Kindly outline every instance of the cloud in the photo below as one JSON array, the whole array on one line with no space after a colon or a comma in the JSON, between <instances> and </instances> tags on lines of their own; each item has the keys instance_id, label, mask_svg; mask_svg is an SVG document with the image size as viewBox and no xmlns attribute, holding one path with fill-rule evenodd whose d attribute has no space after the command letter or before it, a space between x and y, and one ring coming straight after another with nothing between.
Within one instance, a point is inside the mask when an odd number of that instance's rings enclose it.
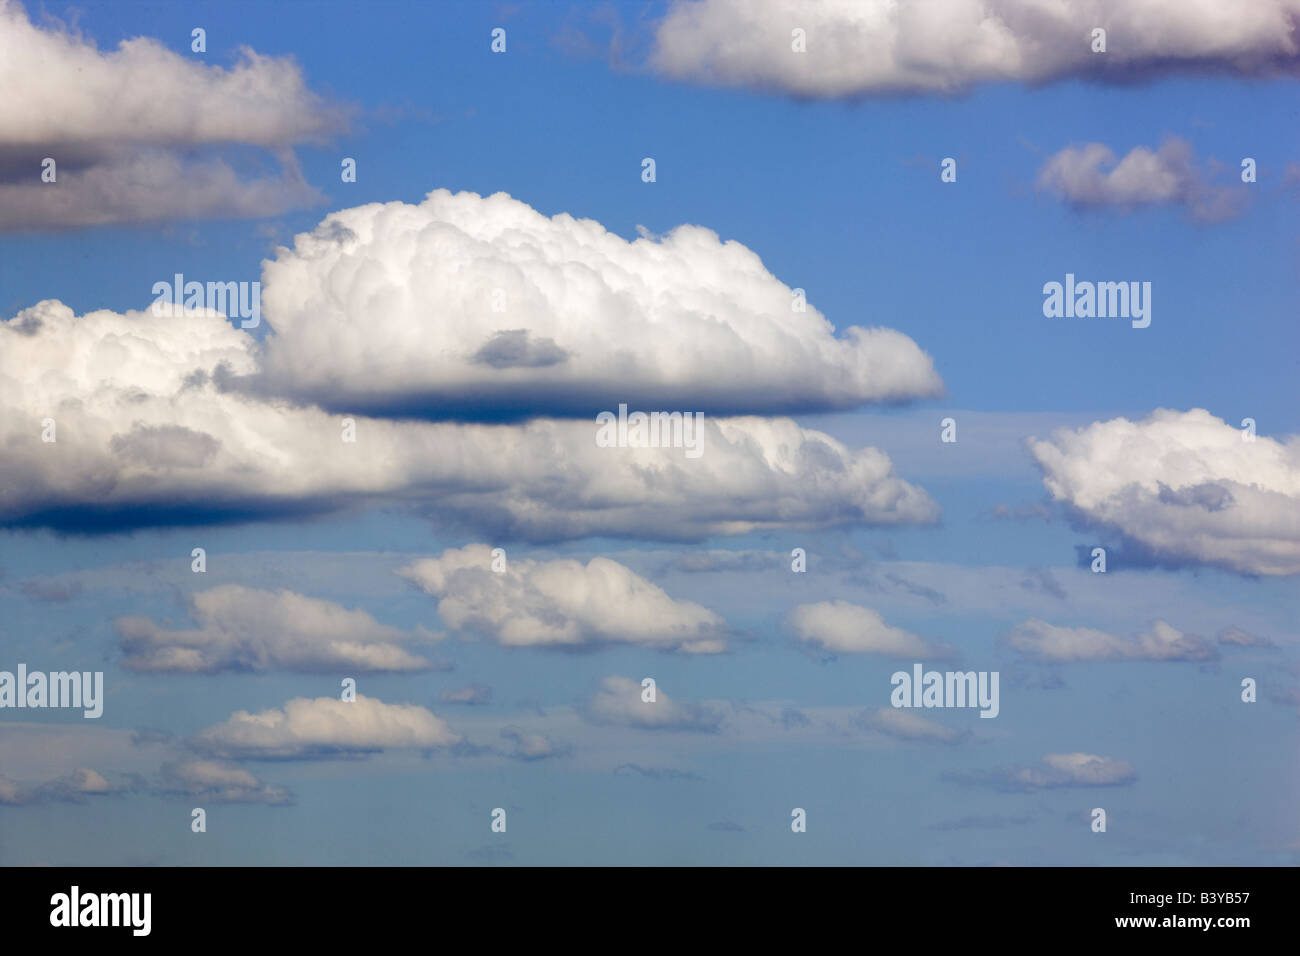
<instances>
[{"instance_id":1,"label":"cloud","mask_svg":"<svg viewBox=\"0 0 1300 956\"><path fill-rule=\"evenodd\" d=\"M951 729L933 720L903 710L887 707L863 711L853 718L853 723L858 727L909 742L934 742L948 744L960 742L969 736L969 732Z\"/></svg>"},{"instance_id":2,"label":"cloud","mask_svg":"<svg viewBox=\"0 0 1300 956\"><path fill-rule=\"evenodd\" d=\"M715 732L719 729L723 721L722 714L711 708L698 704L683 703L673 700L661 688L656 688L655 702L642 701L642 684L627 677L611 676L602 680L601 689L588 703L585 714L594 723L652 730Z\"/></svg>"},{"instance_id":3,"label":"cloud","mask_svg":"<svg viewBox=\"0 0 1300 956\"><path fill-rule=\"evenodd\" d=\"M1037 187L1079 208L1115 207L1125 209L1146 205L1176 205L1184 207L1193 218L1202 221L1219 221L1230 217L1239 211L1242 192L1221 186L1212 186L1194 166L1191 147L1183 140L1169 139L1156 151L1139 145L1118 161L1113 151L1100 142L1068 147L1049 158L1039 173Z\"/></svg>"},{"instance_id":4,"label":"cloud","mask_svg":"<svg viewBox=\"0 0 1300 956\"><path fill-rule=\"evenodd\" d=\"M1060 627L1035 619L1022 623L1007 636L1007 643L1024 655L1042 661L1066 662L1071 661L1202 661L1215 659L1219 656L1213 645L1203 638L1181 632L1164 621L1154 621L1149 630L1132 639L1126 639L1093 629Z\"/></svg>"},{"instance_id":5,"label":"cloud","mask_svg":"<svg viewBox=\"0 0 1300 956\"><path fill-rule=\"evenodd\" d=\"M462 704L471 706L488 704L492 697L492 688L481 685L471 685L457 690L445 690L441 692L438 699L443 703Z\"/></svg>"},{"instance_id":6,"label":"cloud","mask_svg":"<svg viewBox=\"0 0 1300 956\"><path fill-rule=\"evenodd\" d=\"M1132 783L1138 778L1134 767L1126 761L1084 753L1048 754L1042 758L1042 765L1034 767L1000 768L996 770L946 774L947 778L962 782L987 785L1010 792L1025 792L1045 789L1122 786Z\"/></svg>"},{"instance_id":7,"label":"cloud","mask_svg":"<svg viewBox=\"0 0 1300 956\"><path fill-rule=\"evenodd\" d=\"M705 419L699 459L688 459L675 448L600 448L595 443L595 422L536 420L524 425L476 425L356 418L356 443L342 441L341 419L315 408L233 391L224 385L261 367L257 341L213 311L173 316L97 311L79 317L58 301L47 300L0 324L0 525L51 527L82 532L295 517L336 512L375 501L404 505L445 523L502 538L553 541L603 534L686 540L772 528L934 522L939 509L925 491L898 478L887 455L873 448L851 450L823 433L803 429L790 419ZM42 441L48 419L54 421L54 441Z\"/></svg>"},{"instance_id":8,"label":"cloud","mask_svg":"<svg viewBox=\"0 0 1300 956\"><path fill-rule=\"evenodd\" d=\"M756 253L701 226L681 225L662 238L622 239L594 221L561 214L549 218L502 192L487 197L438 189L419 204L378 203L337 211L264 264L262 305L272 327L263 377L245 385L313 402L340 413L497 421L550 415L588 417L626 402L631 410L700 411L714 416L835 409L933 396L944 389L930 357L905 335L893 329L850 327L840 336L815 307L795 311L793 291L769 272Z\"/></svg>"},{"instance_id":9,"label":"cloud","mask_svg":"<svg viewBox=\"0 0 1300 956\"><path fill-rule=\"evenodd\" d=\"M177 787L184 793L200 799L228 803L262 803L270 805L286 805L294 803L292 794L284 788L265 784L248 771L223 761L197 758L188 758L162 766L162 775L168 784Z\"/></svg>"},{"instance_id":10,"label":"cloud","mask_svg":"<svg viewBox=\"0 0 1300 956\"><path fill-rule=\"evenodd\" d=\"M1256 635L1236 627L1228 627L1218 631L1217 640L1219 644L1224 645L1242 647L1276 647L1275 643L1270 639Z\"/></svg>"},{"instance_id":11,"label":"cloud","mask_svg":"<svg viewBox=\"0 0 1300 956\"><path fill-rule=\"evenodd\" d=\"M63 26L37 27L18 3L0 0L0 87L7 106L0 118L0 230L57 228L204 217L264 217L318 202L322 196L303 181L290 146L323 141L346 126L346 112L307 89L300 69L291 59L265 56L243 47L234 66L225 70L173 52L144 36L123 41L112 52L101 52L90 41ZM213 152L235 147L262 158L275 158L281 169L275 176L242 180L226 158ZM56 179L51 184L40 180L45 157L56 160Z\"/></svg>"},{"instance_id":12,"label":"cloud","mask_svg":"<svg viewBox=\"0 0 1300 956\"><path fill-rule=\"evenodd\" d=\"M926 660L950 656L952 650L944 645L931 643L905 630L887 625L876 611L840 600L797 605L787 616L787 623L799 641L820 647L832 653L860 653Z\"/></svg>"},{"instance_id":13,"label":"cloud","mask_svg":"<svg viewBox=\"0 0 1300 956\"><path fill-rule=\"evenodd\" d=\"M570 747L556 743L544 735L530 732L516 726L507 726L501 730L500 736L511 743L512 747L508 755L520 760L533 761L566 754L572 751Z\"/></svg>"},{"instance_id":14,"label":"cloud","mask_svg":"<svg viewBox=\"0 0 1300 956\"><path fill-rule=\"evenodd\" d=\"M1202 409L1181 412L1158 408L1147 420L1135 422L1120 418L1072 430L1058 430L1050 441L1032 439L1027 443L1043 474L1044 484L1054 500L1067 504L1080 522L1115 529L1158 559L1171 563L1216 565L1250 575L1288 575L1300 573L1300 436L1281 441L1260 435L1250 442L1236 429Z\"/></svg>"},{"instance_id":15,"label":"cloud","mask_svg":"<svg viewBox=\"0 0 1300 956\"><path fill-rule=\"evenodd\" d=\"M1068 78L1123 82L1177 73L1224 72L1245 76L1297 73L1300 53L1294 34L1300 15L1298 0L1263 0L1240 8L1181 0L1059 0L1050 4L1028 0L782 0L674 0L657 29L651 65L664 76L714 85L750 87L812 98L850 97L898 93L957 94L980 84L1011 81L1035 85ZM1106 53L1092 52L1092 30L1098 26L1107 29ZM793 52L792 32L796 27L806 32L806 53Z\"/></svg>"},{"instance_id":16,"label":"cloud","mask_svg":"<svg viewBox=\"0 0 1300 956\"><path fill-rule=\"evenodd\" d=\"M199 627L191 630L168 630L140 616L118 617L115 622L125 656L122 664L132 670L152 672L216 673L224 671L371 672L424 670L431 666L428 660L410 653L400 645L415 637L428 640L427 632L417 631L415 635L381 624L362 610L348 610L333 602L308 597L286 590L268 591L228 584L190 596L191 614Z\"/></svg>"},{"instance_id":17,"label":"cloud","mask_svg":"<svg viewBox=\"0 0 1300 956\"><path fill-rule=\"evenodd\" d=\"M68 775L32 785L26 785L0 774L0 806L38 805L54 802L83 802L86 796L97 796L116 792L119 788L114 787L103 775L93 769L80 768Z\"/></svg>"},{"instance_id":18,"label":"cloud","mask_svg":"<svg viewBox=\"0 0 1300 956\"><path fill-rule=\"evenodd\" d=\"M448 550L439 557L417 561L398 572L438 599L438 614L443 623L454 630L481 633L506 646L571 647L592 644L626 644L691 653L717 653L726 649L727 622L697 603L674 600L660 588L615 561L595 556L585 565L569 558L546 561L507 558L506 571L494 572L491 549L484 543Z\"/></svg>"},{"instance_id":19,"label":"cloud","mask_svg":"<svg viewBox=\"0 0 1300 956\"><path fill-rule=\"evenodd\" d=\"M353 703L334 698L296 698L287 702L282 709L272 708L256 714L237 710L226 721L200 731L188 741L197 752L220 758L241 759L304 759L360 756L391 749L431 749L453 745L461 739L439 718L423 707L412 705L392 705L358 694Z\"/></svg>"}]
</instances>

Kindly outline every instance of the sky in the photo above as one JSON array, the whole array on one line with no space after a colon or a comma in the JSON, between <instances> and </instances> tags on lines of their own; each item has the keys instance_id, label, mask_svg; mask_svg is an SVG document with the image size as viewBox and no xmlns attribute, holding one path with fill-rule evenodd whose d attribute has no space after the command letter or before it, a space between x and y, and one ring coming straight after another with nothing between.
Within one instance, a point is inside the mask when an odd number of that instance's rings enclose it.
<instances>
[{"instance_id":1,"label":"sky","mask_svg":"<svg viewBox=\"0 0 1300 956\"><path fill-rule=\"evenodd\" d=\"M1252 0L1230 15L1169 0L1063 2L1050 17L1019 0L587 3L0 3L0 617L0 864L22 865L1293 865L1300 861L1300 442L1298 288L1300 2ZM4 707L4 672L103 672L102 713ZM929 671L999 675L997 708L893 706L893 675ZM1048 289L1070 282L1135 283L1147 316L1048 316ZM684 414L676 448L602 442L598 415L619 410ZM237 283L257 312L212 301L160 310L157 283Z\"/></svg>"}]
</instances>

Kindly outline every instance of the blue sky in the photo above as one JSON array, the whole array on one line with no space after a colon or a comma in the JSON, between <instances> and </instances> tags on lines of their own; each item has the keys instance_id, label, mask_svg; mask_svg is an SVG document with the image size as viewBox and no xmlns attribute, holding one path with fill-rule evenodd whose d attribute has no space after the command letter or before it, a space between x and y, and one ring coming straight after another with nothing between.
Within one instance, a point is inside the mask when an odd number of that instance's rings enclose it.
<instances>
[{"instance_id":1,"label":"blue sky","mask_svg":"<svg viewBox=\"0 0 1300 956\"><path fill-rule=\"evenodd\" d=\"M798 426L888 454L894 473L937 503L940 519L832 520L844 503L832 496L811 519L681 539L658 532L654 497L629 524L538 536L475 507L458 523L450 490L365 494L304 521L276 505L257 521L125 522L106 534L50 527L29 489L0 511L0 669L105 671L105 715L0 710L0 776L16 786L0 804L0 862L72 864L1296 864L1298 571L1300 567L1300 415L1297 404L1296 57L1279 74L1211 61L1115 84L1086 73L972 81L951 95L882 89L867 78L851 96L782 87L783 77L716 85L655 66L656 31L674 4L44 4L102 52L142 35L202 68L232 66L239 46L296 62L306 86L347 118L321 142L292 142L292 154L321 200L264 217L210 215L0 230L0 314L7 322L47 298L84 312L147 310L153 284L175 275L250 282L328 214L373 203L419 204L432 189L508 194L547 218L566 212L627 240L692 223L745 246L833 325L895 328L931 357L945 394L796 412ZM475 543L505 548L511 564L606 557L637 578L726 621L725 653L684 654L604 633L598 620L577 647L503 646L481 621L460 627L399 570ZM435 665L420 671L357 673L339 665L133 669L120 620L144 617L165 630L195 628L191 596L226 585L307 596L402 632L409 651ZM795 606L840 601L875 611L890 627L957 649L955 669L1001 672L1001 714L992 721L962 709L925 711L920 736L863 729L889 701L890 675L913 661L867 642L836 653L790 628ZM347 675L369 699L431 710L462 742L276 756L196 745L203 730L298 699L336 698ZM1063 149L1101 142L1119 156L1184 142L1194 160L1177 190L1123 201L1085 175L1054 192L1039 175ZM1152 322L1044 318L1042 285L1065 277L1152 283ZM593 701L609 677L654 678L665 697L722 722L657 729L601 715ZM1149 424L1156 409L1208 412L1219 424L1141 425L1118 453L1106 433L1088 447L1052 435L1122 419ZM250 178L276 166L275 150L229 141L166 147L218 156ZM257 778L222 791L165 770L194 759ZM1111 634L1110 644L1070 631L1056 655L1023 639L1026 621ZM270 304L253 339L329 336L326 324L280 325ZM1170 52L1128 43L1118 13L1111 48L1139 70ZM1155 655L1131 649L1160 620L1186 637ZM1250 416L1260 435L1238 463L1220 437ZM1099 774L1043 772L1048 755L1093 755ZM1192 201L1201 189L1228 197L1230 216L1199 217ZM544 756L510 751L508 727L545 738ZM489 701L469 706L439 696L469 686L492 688ZM1025 441L1052 439L1068 461L1056 470ZM66 784L81 767L103 776L108 792ZM23 155L20 136L0 126L0 156ZM1228 494L1227 510L1191 501L1208 486ZM190 808L207 809L208 833L190 832ZM1259 703L1240 701L1242 677L1259 681ZM1088 569L1094 546L1109 549L1105 575ZM207 54L189 51L192 27L207 29ZM1241 158L1257 160L1258 182L1240 182ZM955 418L958 441L940 443L940 419ZM957 182L940 182L942 158L958 159ZM507 53L489 51L493 27L507 29ZM341 158L356 158L357 182L340 182ZM489 831L494 807L507 808L507 833ZM793 807L808 810L807 833L791 833ZM791 573L791 549L807 550L808 572ZM1091 808L1107 809L1107 832L1090 830ZM190 572L194 547L207 549L207 572ZM642 157L656 159L656 182L641 181ZM133 143L125 128L96 142ZM57 29L29 6L37 29ZM745 395L765 389L760 368ZM363 366L356 381L385 381Z\"/></svg>"}]
</instances>

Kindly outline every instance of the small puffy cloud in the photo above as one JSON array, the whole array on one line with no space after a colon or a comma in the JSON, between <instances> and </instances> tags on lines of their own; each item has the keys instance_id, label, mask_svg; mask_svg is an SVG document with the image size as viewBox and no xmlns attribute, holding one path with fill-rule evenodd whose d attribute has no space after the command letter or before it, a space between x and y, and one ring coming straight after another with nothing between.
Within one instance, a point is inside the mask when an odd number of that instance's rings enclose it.
<instances>
[{"instance_id":1,"label":"small puffy cloud","mask_svg":"<svg viewBox=\"0 0 1300 956\"><path fill-rule=\"evenodd\" d=\"M82 802L87 795L97 796L118 792L121 788L113 786L101 773L89 768L79 768L68 775L34 784L26 785L0 774L0 805L20 806L25 805L37 805L54 802Z\"/></svg>"},{"instance_id":2,"label":"small puffy cloud","mask_svg":"<svg viewBox=\"0 0 1300 956\"><path fill-rule=\"evenodd\" d=\"M188 758L162 766L162 775L167 785L179 789L186 794L206 800L221 802L260 803L271 805L286 805L294 802L291 794L284 788L265 784L249 771L223 761L198 758Z\"/></svg>"},{"instance_id":3,"label":"small puffy cloud","mask_svg":"<svg viewBox=\"0 0 1300 956\"><path fill-rule=\"evenodd\" d=\"M485 543L448 550L439 557L417 561L398 572L438 599L438 614L444 625L455 630L481 633L506 646L570 647L593 644L626 644L691 653L717 653L726 649L727 625L722 618L696 603L674 600L660 588L613 560L597 556L586 564L570 559L543 561L509 558L505 572L493 572L491 550Z\"/></svg>"},{"instance_id":4,"label":"small puffy cloud","mask_svg":"<svg viewBox=\"0 0 1300 956\"><path fill-rule=\"evenodd\" d=\"M62 25L36 26L18 2L0 0L0 89L5 91L6 108L0 116L0 230L56 228L201 217L263 217L317 202L322 196L304 182L289 147L299 143L319 142L346 126L344 112L308 89L298 66L290 59L264 56L244 47L229 70L170 51L156 40L140 37L122 41L114 51L101 52L87 39ZM202 155L229 148L255 149L263 159L273 158L281 168L275 175L243 180L221 155ZM57 177L52 184L40 181L43 160L48 156L56 161Z\"/></svg>"},{"instance_id":5,"label":"small puffy cloud","mask_svg":"<svg viewBox=\"0 0 1300 956\"><path fill-rule=\"evenodd\" d=\"M1276 647L1275 643L1268 638L1256 635L1236 627L1228 627L1218 631L1217 640L1220 645L1242 647Z\"/></svg>"},{"instance_id":6,"label":"small puffy cloud","mask_svg":"<svg viewBox=\"0 0 1300 956\"><path fill-rule=\"evenodd\" d=\"M362 672L423 670L431 666L428 660L408 652L402 645L413 637L404 631L377 623L366 611L350 610L330 601L307 597L287 590L268 591L227 584L195 594L189 599L196 629L170 630L140 616L119 617L115 622L125 656L123 665L135 671L204 673L281 670L312 673L350 671Z\"/></svg>"},{"instance_id":7,"label":"small puffy cloud","mask_svg":"<svg viewBox=\"0 0 1300 956\"><path fill-rule=\"evenodd\" d=\"M549 542L603 534L685 540L779 528L930 523L939 509L926 492L896 476L889 457L873 447L854 450L788 419L704 419L699 458L687 459L679 448L598 448L594 421L539 419L522 426L355 419L356 443L342 442L342 419L315 408L230 390L229 381L261 368L257 341L213 311L173 316L103 311L77 316L64 304L47 299L0 326L0 525L114 531L140 527L255 520L337 512L366 502L383 501L496 536ZM50 420L56 441L42 441Z\"/></svg>"},{"instance_id":8,"label":"small puffy cloud","mask_svg":"<svg viewBox=\"0 0 1300 956\"><path fill-rule=\"evenodd\" d=\"M853 718L853 723L861 728L906 741L917 742L957 743L969 736L968 732L955 730L932 720L906 710L889 707L883 707L862 712Z\"/></svg>"},{"instance_id":9,"label":"small puffy cloud","mask_svg":"<svg viewBox=\"0 0 1300 956\"><path fill-rule=\"evenodd\" d=\"M1127 761L1084 753L1046 754L1039 766L1014 768L1001 768L991 771L948 774L949 778L964 782L989 785L1007 791L1024 792L1047 789L1123 786L1133 783L1137 778L1135 768Z\"/></svg>"},{"instance_id":10,"label":"small puffy cloud","mask_svg":"<svg viewBox=\"0 0 1300 956\"><path fill-rule=\"evenodd\" d=\"M1172 138L1155 151L1139 145L1120 160L1105 144L1096 143L1067 147L1049 158L1039 173L1037 187L1079 208L1117 207L1123 209L1146 205L1166 204L1184 206L1193 218L1205 221L1221 220L1233 215L1239 207L1240 191L1211 185L1194 165L1191 147L1182 140Z\"/></svg>"},{"instance_id":11,"label":"small puffy cloud","mask_svg":"<svg viewBox=\"0 0 1300 956\"><path fill-rule=\"evenodd\" d=\"M1036 85L1070 77L1119 82L1174 73L1227 72L1248 76L1298 72L1300 52L1294 33L1300 10L1298 0L1268 0L1235 6L1170 0L934 0L674 0L657 28L651 64L665 76L714 85L751 87L813 98L852 97L875 94L963 92L978 84L1010 81ZM1092 52L1092 30L1100 25L1108 30L1107 52ZM792 30L805 30L806 53L793 52Z\"/></svg>"},{"instance_id":12,"label":"small puffy cloud","mask_svg":"<svg viewBox=\"0 0 1300 956\"><path fill-rule=\"evenodd\" d=\"M1007 643L1026 656L1043 661L1061 662L1078 661L1202 661L1216 659L1219 655L1212 644L1203 638L1181 632L1164 621L1154 621L1148 630L1131 640L1088 628L1058 627L1034 618L1019 625L1007 636Z\"/></svg>"},{"instance_id":13,"label":"small puffy cloud","mask_svg":"<svg viewBox=\"0 0 1300 956\"><path fill-rule=\"evenodd\" d=\"M473 706L486 704L490 702L492 697L492 690L489 686L477 685L472 685L454 690L445 690L439 694L439 702L443 703L460 704Z\"/></svg>"},{"instance_id":14,"label":"small puffy cloud","mask_svg":"<svg viewBox=\"0 0 1300 956\"><path fill-rule=\"evenodd\" d=\"M787 617L787 624L800 642L822 648L832 653L861 653L919 660L929 660L949 656L952 650L944 645L929 642L910 632L888 625L876 611L840 600L797 605Z\"/></svg>"},{"instance_id":15,"label":"small puffy cloud","mask_svg":"<svg viewBox=\"0 0 1300 956\"><path fill-rule=\"evenodd\" d=\"M840 336L815 306L794 310L794 291L770 273L755 252L700 226L682 225L661 238L625 240L594 221L563 214L548 217L502 192L487 197L438 189L417 206L396 202L340 210L264 264L263 307L272 328L263 377L248 386L289 395L343 413L493 421L547 415L592 418L602 410L680 411L724 415L825 410L935 396L944 388L930 358L907 336L893 329L850 327Z\"/></svg>"},{"instance_id":16,"label":"small puffy cloud","mask_svg":"<svg viewBox=\"0 0 1300 956\"><path fill-rule=\"evenodd\" d=\"M1156 559L1170 563L1215 565L1250 575L1290 575L1300 573L1300 435L1282 441L1261 435L1248 442L1248 435L1202 409L1181 412L1158 408L1148 419L1135 422L1120 418L1055 433L1051 440L1030 439L1028 445L1043 474L1044 485L1054 500L1066 504L1080 522L1117 530Z\"/></svg>"},{"instance_id":17,"label":"small puffy cloud","mask_svg":"<svg viewBox=\"0 0 1300 956\"><path fill-rule=\"evenodd\" d=\"M358 694L354 702L346 702L336 698L293 698L282 707L254 713L239 710L222 723L204 729L189 740L191 747L202 754L229 759L303 759L359 756L391 749L429 749L450 746L462 739L439 718L423 707L412 705L392 705Z\"/></svg>"},{"instance_id":18,"label":"small puffy cloud","mask_svg":"<svg viewBox=\"0 0 1300 956\"><path fill-rule=\"evenodd\" d=\"M651 730L715 732L724 721L721 713L704 705L678 702L667 695L662 688L656 688L656 699L652 702L643 701L641 683L623 676L610 676L603 680L599 691L588 703L585 713L591 722Z\"/></svg>"},{"instance_id":19,"label":"small puffy cloud","mask_svg":"<svg viewBox=\"0 0 1300 956\"><path fill-rule=\"evenodd\" d=\"M530 732L516 726L508 726L502 729L500 736L511 744L508 755L517 759L533 761L566 754L570 748L556 743L544 735Z\"/></svg>"}]
</instances>

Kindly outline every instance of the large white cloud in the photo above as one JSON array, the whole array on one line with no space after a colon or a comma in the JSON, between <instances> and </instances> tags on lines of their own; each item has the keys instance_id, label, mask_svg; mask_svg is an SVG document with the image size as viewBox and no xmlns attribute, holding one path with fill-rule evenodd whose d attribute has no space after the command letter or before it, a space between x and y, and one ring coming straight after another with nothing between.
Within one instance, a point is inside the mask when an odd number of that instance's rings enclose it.
<instances>
[{"instance_id":1,"label":"large white cloud","mask_svg":"<svg viewBox=\"0 0 1300 956\"><path fill-rule=\"evenodd\" d=\"M213 312L172 316L101 311L78 317L62 303L47 299L0 326L0 523L56 526L80 530L272 517L332 511L374 499L409 503L434 516L495 534L549 541L604 533L688 540L765 528L932 522L939 510L926 492L898 478L887 455L872 448L854 450L788 419L704 419L699 458L687 458L681 448L598 448L594 421L540 419L520 426L413 422L356 418L356 443L343 442L342 419L317 409L223 388L228 377L252 374L259 368L256 341ZM46 418L55 421L54 443L42 441Z\"/></svg>"},{"instance_id":2,"label":"large white cloud","mask_svg":"<svg viewBox=\"0 0 1300 956\"><path fill-rule=\"evenodd\" d=\"M206 728L188 740L197 752L220 758L275 759L356 756L392 749L431 749L453 745L461 739L439 718L425 708L414 705L393 705L358 694L351 703L337 698L293 698L282 707L254 713L239 710L222 723Z\"/></svg>"},{"instance_id":3,"label":"large white cloud","mask_svg":"<svg viewBox=\"0 0 1300 956\"><path fill-rule=\"evenodd\" d=\"M586 564L566 558L547 561L508 559L504 571L494 572L490 546L479 544L446 551L440 557L420 560L401 570L401 574L438 599L438 615L444 624L456 630L482 633L507 646L570 647L587 644L627 644L692 653L716 653L726 649L727 624L722 618L695 602L675 600L657 586L609 558L595 557Z\"/></svg>"},{"instance_id":4,"label":"large white cloud","mask_svg":"<svg viewBox=\"0 0 1300 956\"><path fill-rule=\"evenodd\" d=\"M950 656L952 649L944 645L930 642L908 631L887 624L877 611L840 600L797 605L789 614L786 621L800 642L820 647L833 653L864 653L919 660L927 660Z\"/></svg>"},{"instance_id":5,"label":"large white cloud","mask_svg":"<svg viewBox=\"0 0 1300 956\"><path fill-rule=\"evenodd\" d=\"M406 650L402 645L414 638L428 642L433 637L426 632L412 634L379 623L365 611L347 609L333 602L307 597L287 590L267 591L235 585L225 585L194 594L189 600L197 629L171 630L141 616L122 616L115 621L125 655L124 666L137 671L208 673L232 670L243 671L289 670L307 672L372 671L410 671L430 668L431 662Z\"/></svg>"},{"instance_id":6,"label":"large white cloud","mask_svg":"<svg viewBox=\"0 0 1300 956\"><path fill-rule=\"evenodd\" d=\"M930 358L907 336L891 329L851 327L841 337L815 307L795 312L792 290L770 273L755 252L700 226L682 225L663 237L626 241L592 220L546 216L502 192L488 197L436 189L420 204L373 204L335 212L264 266L263 307L276 334L267 342L267 387L339 410L438 417L570 414L589 417L627 402L630 409L736 414L839 408L936 395L943 390Z\"/></svg>"},{"instance_id":7,"label":"large white cloud","mask_svg":"<svg viewBox=\"0 0 1300 956\"><path fill-rule=\"evenodd\" d=\"M1136 422L1119 418L1078 429L1057 431L1050 440L1030 440L1029 447L1042 470L1044 483L1052 498L1066 504L1086 521L1115 528L1161 561L1214 564L1247 574L1284 575L1300 573L1300 436L1281 441L1258 434L1254 439L1200 408L1182 412L1158 408L1148 419Z\"/></svg>"},{"instance_id":8,"label":"large white cloud","mask_svg":"<svg viewBox=\"0 0 1300 956\"><path fill-rule=\"evenodd\" d=\"M1111 660L1164 661L1202 661L1218 658L1218 651L1204 638L1182 632L1163 621L1154 621L1148 630L1133 639L1127 639L1094 629L1061 627L1033 618L1019 625L1008 635L1007 643L1026 656L1040 660L1057 662Z\"/></svg>"},{"instance_id":9,"label":"large white cloud","mask_svg":"<svg viewBox=\"0 0 1300 956\"><path fill-rule=\"evenodd\" d=\"M758 87L814 98L905 92L951 94L981 83L1004 81L1039 83L1074 76L1121 81L1143 76L1204 69L1254 75L1297 70L1300 50L1295 34L1300 15L1300 0L1261 0L1240 4L1173 0L886 0L675 0L657 30L652 65L668 76L713 84ZM1098 27L1108 30L1106 53L1092 52L1092 30ZM806 31L806 53L792 52L792 29Z\"/></svg>"},{"instance_id":10,"label":"large white cloud","mask_svg":"<svg viewBox=\"0 0 1300 956\"><path fill-rule=\"evenodd\" d=\"M63 26L36 27L18 2L0 0L0 149L0 228L43 228L209 216L265 216L317 201L320 194L303 183L288 148L293 144L321 140L344 125L344 114L307 88L299 68L291 59L263 56L245 48L233 68L225 69L170 51L152 38L125 39L113 52L100 51L87 39ZM275 177L241 181L221 156L189 157L196 150L210 150L228 145L260 147L278 160L284 170ZM41 182L41 162L47 156L57 161L56 182Z\"/></svg>"}]
</instances>

